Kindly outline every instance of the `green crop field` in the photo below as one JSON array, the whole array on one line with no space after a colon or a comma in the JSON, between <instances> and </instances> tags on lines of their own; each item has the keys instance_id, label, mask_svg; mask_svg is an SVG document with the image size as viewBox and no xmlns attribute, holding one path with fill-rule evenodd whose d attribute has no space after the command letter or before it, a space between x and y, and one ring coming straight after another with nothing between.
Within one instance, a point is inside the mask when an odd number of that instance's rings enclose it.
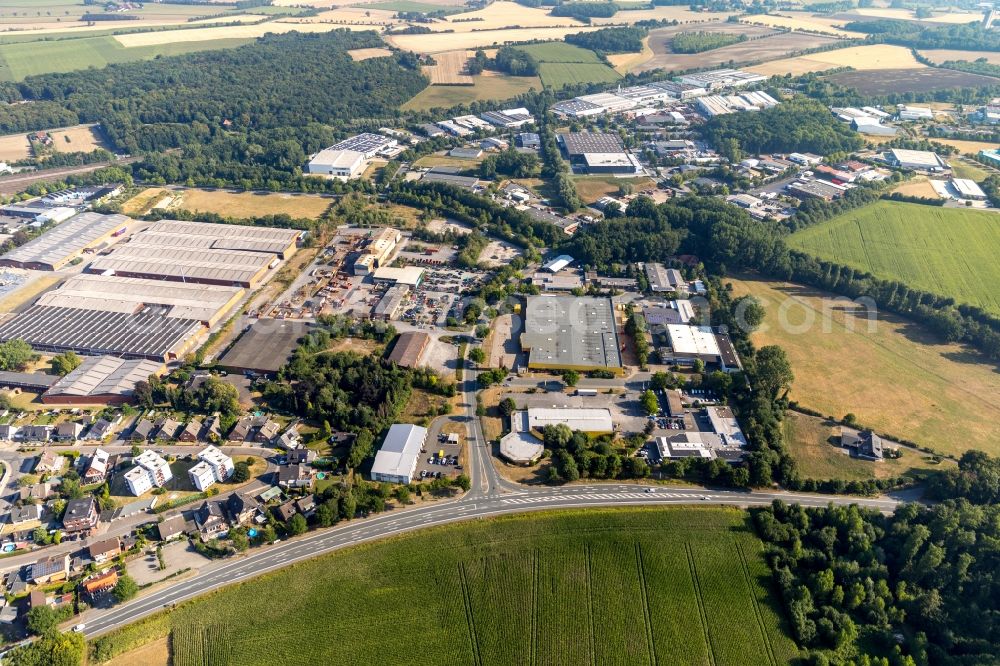
<instances>
[{"instance_id":1,"label":"green crop field","mask_svg":"<svg viewBox=\"0 0 1000 666\"><path fill-rule=\"evenodd\" d=\"M958 301L980 306L995 313L1000 313L1000 261L1000 214L989 212L880 201L790 235L788 242L790 246L817 256L862 269L882 278L899 280L914 288L953 297Z\"/></svg>"},{"instance_id":2,"label":"green crop field","mask_svg":"<svg viewBox=\"0 0 1000 666\"><path fill-rule=\"evenodd\" d=\"M100 68L112 63L128 62L154 58L160 55L177 55L190 52L228 48L244 45L254 40L240 38L216 40L209 42L178 42L153 46L126 48L111 36L93 37L0 44L0 80L19 81L29 76L57 72L67 72L93 67Z\"/></svg>"},{"instance_id":3,"label":"green crop field","mask_svg":"<svg viewBox=\"0 0 1000 666\"><path fill-rule=\"evenodd\" d=\"M783 630L781 615L769 590L769 574L762 556L762 545L747 527L747 514L736 509L696 508L629 508L520 515L437 528L328 555L198 599L95 641L91 664L169 635L173 665L309 663L368 664L376 654L380 663L488 664L692 664L702 666L774 666L791 662L799 652Z\"/></svg>"},{"instance_id":4,"label":"green crop field","mask_svg":"<svg viewBox=\"0 0 1000 666\"><path fill-rule=\"evenodd\" d=\"M577 63L542 63L539 67L539 72L543 85L547 88L558 88L579 83L614 83L623 77L614 70L605 64Z\"/></svg>"},{"instance_id":5,"label":"green crop field","mask_svg":"<svg viewBox=\"0 0 1000 666\"><path fill-rule=\"evenodd\" d=\"M563 42L544 42L544 43L516 46L518 50L529 54L542 63L580 63L601 64L601 61L593 51Z\"/></svg>"}]
</instances>

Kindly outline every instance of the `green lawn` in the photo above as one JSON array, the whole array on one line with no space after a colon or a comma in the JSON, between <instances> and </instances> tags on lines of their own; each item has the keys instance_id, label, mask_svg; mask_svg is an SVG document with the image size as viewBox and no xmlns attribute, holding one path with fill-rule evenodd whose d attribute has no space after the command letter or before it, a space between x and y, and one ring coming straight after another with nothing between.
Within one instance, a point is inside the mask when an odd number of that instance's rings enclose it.
<instances>
[{"instance_id":1,"label":"green lawn","mask_svg":"<svg viewBox=\"0 0 1000 666\"><path fill-rule=\"evenodd\" d=\"M541 79L546 88L558 88L579 83L615 83L623 77L609 66L598 63L568 63L556 62L554 63L542 63L539 67Z\"/></svg>"},{"instance_id":2,"label":"green lawn","mask_svg":"<svg viewBox=\"0 0 1000 666\"><path fill-rule=\"evenodd\" d=\"M912 287L947 296L1000 314L1000 231L1000 213L935 207L886 201L879 201L791 235L788 240L790 246L817 256L862 269L882 278L899 280Z\"/></svg>"},{"instance_id":3,"label":"green lawn","mask_svg":"<svg viewBox=\"0 0 1000 666\"><path fill-rule=\"evenodd\" d=\"M102 658L169 635L173 665L235 663L251 666L281 663L369 664L376 654L380 663L489 664L646 664L747 666L789 663L798 652L784 632L775 599L768 592L769 577L759 540L746 528L747 514L733 509L603 509L514 516L429 530L324 556L186 604L97 640L93 648Z\"/></svg>"},{"instance_id":4,"label":"green lawn","mask_svg":"<svg viewBox=\"0 0 1000 666\"><path fill-rule=\"evenodd\" d=\"M516 48L531 55L538 61L544 63L580 63L603 64L593 51L563 42L545 42L543 43L516 46Z\"/></svg>"},{"instance_id":5,"label":"green lawn","mask_svg":"<svg viewBox=\"0 0 1000 666\"><path fill-rule=\"evenodd\" d=\"M125 48L111 36L0 44L0 80L19 81L28 76L57 72L67 72L93 67L100 68L112 63L136 61L153 58L160 55L176 55L197 51L231 48L249 43L254 40L241 38L216 40L209 42L177 42L154 46Z\"/></svg>"}]
</instances>

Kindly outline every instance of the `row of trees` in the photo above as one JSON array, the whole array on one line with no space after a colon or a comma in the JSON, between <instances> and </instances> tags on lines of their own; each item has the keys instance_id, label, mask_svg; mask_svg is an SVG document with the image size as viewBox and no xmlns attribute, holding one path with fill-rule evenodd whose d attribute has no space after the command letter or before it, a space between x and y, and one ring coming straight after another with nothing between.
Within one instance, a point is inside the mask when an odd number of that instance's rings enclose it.
<instances>
[{"instance_id":1,"label":"row of trees","mask_svg":"<svg viewBox=\"0 0 1000 666\"><path fill-rule=\"evenodd\" d=\"M616 27L604 28L590 32L584 32L566 35L564 39L567 43L603 54L640 52L643 48L643 39L647 36L648 32L645 28L632 26L630 27Z\"/></svg>"}]
</instances>

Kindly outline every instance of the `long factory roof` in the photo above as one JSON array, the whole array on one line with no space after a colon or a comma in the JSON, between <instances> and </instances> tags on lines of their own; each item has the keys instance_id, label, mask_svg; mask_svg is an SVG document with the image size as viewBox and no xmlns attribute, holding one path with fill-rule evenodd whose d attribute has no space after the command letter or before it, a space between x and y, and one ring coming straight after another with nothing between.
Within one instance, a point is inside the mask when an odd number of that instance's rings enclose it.
<instances>
[{"instance_id":1,"label":"long factory roof","mask_svg":"<svg viewBox=\"0 0 1000 666\"><path fill-rule=\"evenodd\" d=\"M155 373L162 367L161 363L144 359L136 360L127 360L110 356L86 358L82 364L57 382L47 391L47 395L84 396L113 395L131 395L137 382L147 380L150 375Z\"/></svg>"},{"instance_id":2,"label":"long factory roof","mask_svg":"<svg viewBox=\"0 0 1000 666\"><path fill-rule=\"evenodd\" d=\"M528 296L526 306L526 321L522 341L523 347L530 347L529 364L537 365L577 367L621 367L622 363L618 342L614 312L611 300L607 298L556 296Z\"/></svg>"},{"instance_id":3,"label":"long factory roof","mask_svg":"<svg viewBox=\"0 0 1000 666\"><path fill-rule=\"evenodd\" d=\"M129 221L128 217L119 214L106 215L90 212L86 212L75 216L47 231L38 237L3 255L4 260L26 263L42 263L56 266L67 261L98 239L121 227Z\"/></svg>"}]
</instances>

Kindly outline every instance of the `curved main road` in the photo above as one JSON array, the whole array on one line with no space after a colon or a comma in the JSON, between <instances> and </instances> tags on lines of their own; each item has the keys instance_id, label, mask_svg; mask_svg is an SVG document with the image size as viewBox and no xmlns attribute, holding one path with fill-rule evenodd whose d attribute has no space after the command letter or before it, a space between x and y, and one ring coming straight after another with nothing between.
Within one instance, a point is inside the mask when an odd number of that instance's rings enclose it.
<instances>
[{"instance_id":1,"label":"curved main road","mask_svg":"<svg viewBox=\"0 0 1000 666\"><path fill-rule=\"evenodd\" d=\"M475 411L476 372L467 369L463 388L464 414L468 430L469 455L468 468L473 487L463 497L404 509L394 509L370 518L357 520L257 549L245 555L209 564L193 577L158 590L125 604L108 609L91 609L76 621L85 624L84 636L93 638L179 603L233 583L237 583L292 564L346 547L430 527L466 520L530 511L570 508L696 504L742 506L767 505L777 498L810 506L825 506L830 503L855 504L883 511L892 511L898 504L897 500L852 498L778 492L751 492L660 486L654 488L627 484L600 484L528 489L502 479L494 466Z\"/></svg>"}]
</instances>

